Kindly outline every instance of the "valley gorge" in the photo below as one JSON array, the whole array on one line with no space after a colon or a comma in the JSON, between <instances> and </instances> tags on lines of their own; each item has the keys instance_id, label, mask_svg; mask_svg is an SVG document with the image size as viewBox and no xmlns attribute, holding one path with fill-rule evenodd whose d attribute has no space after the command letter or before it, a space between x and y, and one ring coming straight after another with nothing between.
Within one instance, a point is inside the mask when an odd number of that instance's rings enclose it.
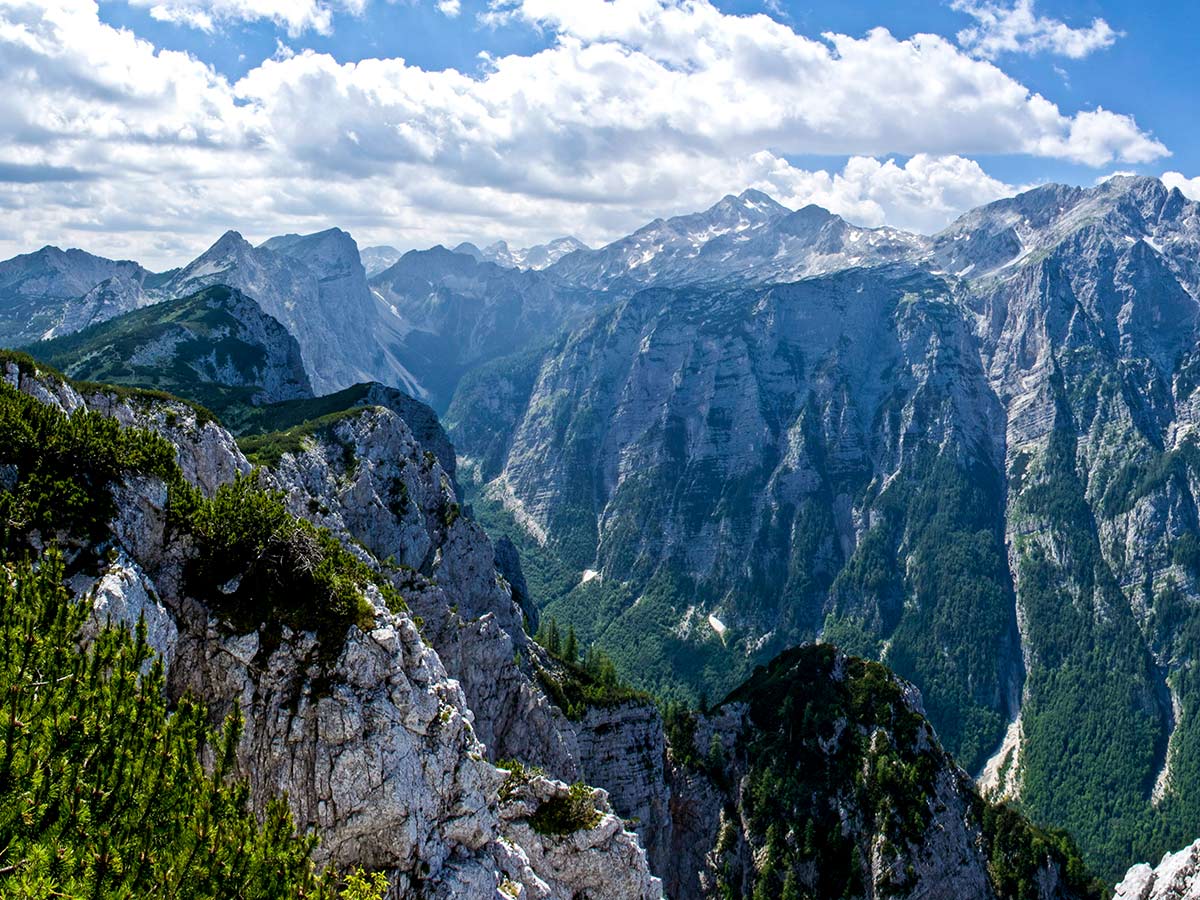
<instances>
[{"instance_id":1,"label":"valley gorge","mask_svg":"<svg viewBox=\"0 0 1200 900\"><path fill-rule=\"evenodd\" d=\"M252 244L231 231L191 264L165 274L54 247L0 264L0 313L10 434L0 455L8 556L60 554L73 602L91 605L81 654L112 624L147 636L171 708L196 698L214 730L232 715L242 720L230 773L261 823L282 800L296 832L318 838L311 865L383 875L386 897L577 898L1088 898L1193 898L1200 770L1196 649L1200 644L1200 450L1197 446L1200 207L1154 179L1117 177L1089 189L1048 185L970 212L934 237L854 226L814 206L794 211L753 190L593 250L570 238L526 251L468 246L370 255L339 229ZM93 459L90 416L171 457L147 467ZM43 499L69 481L102 500L81 519ZM13 827L34 861L44 833ZM26 418L44 431L26 450Z\"/></svg>"}]
</instances>

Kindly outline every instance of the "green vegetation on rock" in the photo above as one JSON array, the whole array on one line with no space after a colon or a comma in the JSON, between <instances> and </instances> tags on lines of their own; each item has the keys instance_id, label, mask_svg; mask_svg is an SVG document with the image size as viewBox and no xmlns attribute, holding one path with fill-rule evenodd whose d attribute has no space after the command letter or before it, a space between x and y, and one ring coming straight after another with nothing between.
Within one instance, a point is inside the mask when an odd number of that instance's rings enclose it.
<instances>
[{"instance_id":1,"label":"green vegetation on rock","mask_svg":"<svg viewBox=\"0 0 1200 900\"><path fill-rule=\"evenodd\" d=\"M748 873L752 898L824 898L860 896L865 893L868 855L878 853L889 882L880 889L900 895L914 886L914 872L894 863L921 846L941 809L937 800L956 776L951 759L942 751L924 718L911 707L897 678L880 664L842 655L830 645L807 645L787 651L756 672L723 702L748 704L750 725L738 750L746 770L740 795L742 828L756 853L756 866ZM1101 887L1091 879L1074 844L1064 834L1042 831L1007 807L992 807L976 795L964 777L957 789L982 833L988 878L997 895L1006 900L1034 900L1038 895L1037 873L1052 865L1064 878L1064 897L1091 898L1101 896ZM694 726L677 717L673 728L694 731Z\"/></svg>"},{"instance_id":2,"label":"green vegetation on rock","mask_svg":"<svg viewBox=\"0 0 1200 900\"><path fill-rule=\"evenodd\" d=\"M316 869L310 859L313 839L297 835L283 800L270 802L261 821L249 811L247 785L230 777L240 725L235 713L218 732L209 728L205 708L188 696L170 709L164 694L162 666L147 646L143 627L133 636L124 628L105 628L82 650L77 634L89 615L89 601L73 602L64 587L62 557L50 551L36 567L28 562L5 565L0 582L0 757L0 895L43 900L74 897L80 900L156 896L187 900L333 898L338 895L334 876ZM357 872L342 898L379 898L378 881Z\"/></svg>"},{"instance_id":3,"label":"green vegetation on rock","mask_svg":"<svg viewBox=\"0 0 1200 900\"><path fill-rule=\"evenodd\" d=\"M378 589L390 608L400 611L404 602L386 579L344 547L336 537L287 511L282 493L264 488L257 472L220 487L210 499L180 481L173 484L170 501L170 526L191 538L195 552L184 567L187 593L201 599L240 632L262 627L275 631L284 625L295 630L316 632L324 648L333 653L340 647L347 628L354 623L368 629L374 613L364 593L369 585Z\"/></svg>"},{"instance_id":4,"label":"green vegetation on rock","mask_svg":"<svg viewBox=\"0 0 1200 900\"><path fill-rule=\"evenodd\" d=\"M605 708L625 703L651 703L651 696L633 688L619 678L613 660L600 648L590 647L580 659L577 641L573 628L563 637L554 618L550 617L543 622L535 639L547 650L553 661L553 666L545 666L533 659L539 682L550 697L570 719L581 720L589 707Z\"/></svg>"},{"instance_id":5,"label":"green vegetation on rock","mask_svg":"<svg viewBox=\"0 0 1200 900\"><path fill-rule=\"evenodd\" d=\"M177 471L174 448L162 438L149 432L122 428L115 419L82 408L68 415L4 383L0 383L0 518L4 548L11 551L27 545L35 532L42 541L71 538L89 545L101 541L116 510L113 488L127 475L147 475L170 479Z\"/></svg>"}]
</instances>

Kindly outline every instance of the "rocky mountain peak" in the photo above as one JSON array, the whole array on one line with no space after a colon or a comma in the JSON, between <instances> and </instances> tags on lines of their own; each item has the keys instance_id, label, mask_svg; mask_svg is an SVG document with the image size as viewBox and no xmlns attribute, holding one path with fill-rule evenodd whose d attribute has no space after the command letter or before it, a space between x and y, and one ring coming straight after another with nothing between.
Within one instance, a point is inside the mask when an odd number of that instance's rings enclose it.
<instances>
[{"instance_id":1,"label":"rocky mountain peak","mask_svg":"<svg viewBox=\"0 0 1200 900\"><path fill-rule=\"evenodd\" d=\"M357 244L350 234L337 227L313 234L300 236L274 244L271 248L286 256L300 260L317 271L322 278L356 278L365 279L365 270L362 264Z\"/></svg>"},{"instance_id":2,"label":"rocky mountain peak","mask_svg":"<svg viewBox=\"0 0 1200 900\"><path fill-rule=\"evenodd\" d=\"M372 277L395 263L403 253L392 246L380 245L360 249L360 258L368 278Z\"/></svg>"}]
</instances>

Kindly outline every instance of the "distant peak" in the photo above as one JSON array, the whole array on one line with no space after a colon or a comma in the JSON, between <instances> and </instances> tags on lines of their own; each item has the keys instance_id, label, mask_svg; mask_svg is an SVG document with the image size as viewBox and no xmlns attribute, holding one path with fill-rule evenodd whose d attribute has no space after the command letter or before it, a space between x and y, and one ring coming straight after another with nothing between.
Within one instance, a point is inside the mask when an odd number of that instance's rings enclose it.
<instances>
[{"instance_id":1,"label":"distant peak","mask_svg":"<svg viewBox=\"0 0 1200 900\"><path fill-rule=\"evenodd\" d=\"M754 189L745 189L736 199L746 203L763 205L781 209L785 208L769 195L761 191Z\"/></svg>"},{"instance_id":2,"label":"distant peak","mask_svg":"<svg viewBox=\"0 0 1200 900\"><path fill-rule=\"evenodd\" d=\"M248 241L237 231L232 229L225 232L209 249L208 254L226 252L232 250L250 246Z\"/></svg>"}]
</instances>

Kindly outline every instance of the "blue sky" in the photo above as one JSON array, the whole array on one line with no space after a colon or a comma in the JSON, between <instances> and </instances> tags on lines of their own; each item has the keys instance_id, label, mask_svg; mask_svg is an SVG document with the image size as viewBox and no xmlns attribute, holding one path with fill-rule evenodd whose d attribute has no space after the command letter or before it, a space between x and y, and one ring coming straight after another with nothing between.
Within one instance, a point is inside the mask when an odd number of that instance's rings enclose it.
<instances>
[{"instance_id":1,"label":"blue sky","mask_svg":"<svg viewBox=\"0 0 1200 900\"><path fill-rule=\"evenodd\" d=\"M1200 15L1185 3L1136 4L1127 0L918 0L906 3L763 0L102 0L0 0L0 131L0 252L69 244L164 265L181 262L232 226L254 239L340 224L366 243L412 246L503 238L525 244L572 232L593 244L614 238L651 218L700 208L751 185L791 203L817 202L863 224L935 231L968 207L1046 180L1088 184L1116 170L1160 176L1194 196L1200 191L1194 96L1200 73L1192 38Z\"/></svg>"}]
</instances>

